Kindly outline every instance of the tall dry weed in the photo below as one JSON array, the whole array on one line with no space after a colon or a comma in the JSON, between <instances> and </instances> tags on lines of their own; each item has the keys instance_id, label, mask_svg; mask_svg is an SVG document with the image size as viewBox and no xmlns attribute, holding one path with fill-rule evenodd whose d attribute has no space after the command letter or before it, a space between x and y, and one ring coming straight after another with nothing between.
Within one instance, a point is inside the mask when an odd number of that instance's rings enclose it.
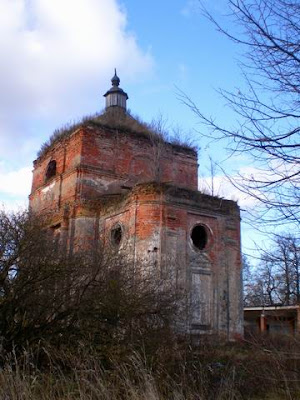
<instances>
[{"instance_id":1,"label":"tall dry weed","mask_svg":"<svg viewBox=\"0 0 300 400\"><path fill-rule=\"evenodd\" d=\"M154 354L150 357L143 352L132 351L122 360L110 359L110 364L105 366L97 354L90 349L81 348L71 351L42 347L37 350L24 352L18 359L13 352L8 358L0 371L0 400L128 400L274 400L295 400L300 398L300 364L296 354L300 347L296 340L292 346L290 342L284 347L282 343L276 347L272 341L253 340L252 342L232 344L209 339L204 340L196 346L179 345L171 354Z\"/></svg>"}]
</instances>

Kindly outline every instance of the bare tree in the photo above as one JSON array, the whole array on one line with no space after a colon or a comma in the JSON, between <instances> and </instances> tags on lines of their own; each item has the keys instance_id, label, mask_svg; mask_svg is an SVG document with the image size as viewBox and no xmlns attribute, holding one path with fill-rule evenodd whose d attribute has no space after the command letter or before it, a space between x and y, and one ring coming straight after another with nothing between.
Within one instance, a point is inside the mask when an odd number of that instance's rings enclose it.
<instances>
[{"instance_id":1,"label":"bare tree","mask_svg":"<svg viewBox=\"0 0 300 400\"><path fill-rule=\"evenodd\" d=\"M180 305L180 293L176 289L174 279L161 279L153 269L141 266L138 273L131 262L117 252L106 251L102 248L80 251L72 255L60 250L52 236L44 227L43 222L27 213L11 214L0 212L0 337L3 349L10 351L14 346L19 349L26 345L36 344L41 340L57 345L63 344L74 345L79 342L98 345L107 353L111 348L122 350L130 345L143 344L157 339L173 325Z\"/></svg>"},{"instance_id":2,"label":"bare tree","mask_svg":"<svg viewBox=\"0 0 300 400\"><path fill-rule=\"evenodd\" d=\"M156 119L153 119L149 127L149 137L152 149L152 161L151 159L152 164L151 166L153 170L153 177L155 182L161 182L162 178L162 161L169 149L168 143L167 122L160 113Z\"/></svg>"},{"instance_id":3,"label":"bare tree","mask_svg":"<svg viewBox=\"0 0 300 400\"><path fill-rule=\"evenodd\" d=\"M246 305L272 305L276 304L285 305L291 305L299 303L300 299L300 246L299 239L289 234L285 235L277 236L269 249L261 249L261 261L259 267L251 277L251 279L246 280Z\"/></svg>"},{"instance_id":4,"label":"bare tree","mask_svg":"<svg viewBox=\"0 0 300 400\"><path fill-rule=\"evenodd\" d=\"M200 175L199 190L212 196L220 196L221 190L221 182L218 182L218 179L217 174L219 166L218 165L214 160L209 154L209 165L206 169L207 173L205 177L204 174Z\"/></svg>"},{"instance_id":5,"label":"bare tree","mask_svg":"<svg viewBox=\"0 0 300 400\"><path fill-rule=\"evenodd\" d=\"M243 302L245 307L249 306L254 305L255 301L254 298L257 297L262 297L257 293L261 293L260 292L258 287L254 288L257 284L254 273L253 269L246 255L242 255L243 280ZM257 303L260 303L259 299Z\"/></svg>"},{"instance_id":6,"label":"bare tree","mask_svg":"<svg viewBox=\"0 0 300 400\"><path fill-rule=\"evenodd\" d=\"M298 303L300 299L299 284L300 278L299 271L300 263L299 265L300 249L299 240L290 234L285 236L276 236L272 250L267 251L263 251L262 256L264 263L272 266L273 270L273 278L276 283L273 298L275 297L280 304L289 305Z\"/></svg>"},{"instance_id":7,"label":"bare tree","mask_svg":"<svg viewBox=\"0 0 300 400\"><path fill-rule=\"evenodd\" d=\"M232 18L241 30L236 34L225 29L208 10L203 8L204 14L219 30L235 43L244 47L244 58L240 62L246 85L246 90L231 91L219 90L224 99L237 115L239 123L233 128L224 126L213 117L205 115L197 106L195 102L183 93L180 94L182 101L198 116L200 120L210 131L206 135L217 140L229 139L231 152L242 152L251 157L257 172L247 176L239 175L232 183L243 192L252 196L260 202L262 209L260 224L263 220L267 224L295 222L299 226L300 211L299 207L300 193L299 189L300 177L299 169L300 157L299 127L300 115L299 109L300 101L300 6L299 0L227 0L231 11L228 18Z\"/></svg>"}]
</instances>

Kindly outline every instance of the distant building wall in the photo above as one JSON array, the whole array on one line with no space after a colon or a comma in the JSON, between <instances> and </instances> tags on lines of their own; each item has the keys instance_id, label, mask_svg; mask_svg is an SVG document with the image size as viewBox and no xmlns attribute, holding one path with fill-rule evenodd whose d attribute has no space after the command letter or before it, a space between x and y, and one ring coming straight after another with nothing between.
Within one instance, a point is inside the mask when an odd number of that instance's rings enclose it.
<instances>
[{"instance_id":1,"label":"distant building wall","mask_svg":"<svg viewBox=\"0 0 300 400\"><path fill-rule=\"evenodd\" d=\"M254 307L248 307L244 308L244 323L245 335L249 336L257 334L280 335L292 335L299 334L300 322L300 308L298 304L293 306L276 306Z\"/></svg>"}]
</instances>

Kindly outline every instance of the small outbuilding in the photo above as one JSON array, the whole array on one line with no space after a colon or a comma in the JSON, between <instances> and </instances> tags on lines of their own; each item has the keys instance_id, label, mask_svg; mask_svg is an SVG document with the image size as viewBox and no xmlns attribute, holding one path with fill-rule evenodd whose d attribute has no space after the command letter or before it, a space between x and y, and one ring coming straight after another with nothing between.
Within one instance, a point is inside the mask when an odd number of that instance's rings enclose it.
<instances>
[{"instance_id":1,"label":"small outbuilding","mask_svg":"<svg viewBox=\"0 0 300 400\"><path fill-rule=\"evenodd\" d=\"M277 334L294 335L300 332L300 305L294 305L285 306L279 305L273 305L275 306L270 306L248 307L244 308L244 326L245 336L253 335L261 333L266 334L275 335Z\"/></svg>"}]
</instances>

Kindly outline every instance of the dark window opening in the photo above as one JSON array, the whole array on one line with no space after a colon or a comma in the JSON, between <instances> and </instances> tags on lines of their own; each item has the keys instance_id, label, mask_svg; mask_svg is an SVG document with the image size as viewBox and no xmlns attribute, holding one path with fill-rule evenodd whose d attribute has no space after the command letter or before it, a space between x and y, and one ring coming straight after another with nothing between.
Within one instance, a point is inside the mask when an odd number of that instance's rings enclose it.
<instances>
[{"instance_id":1,"label":"dark window opening","mask_svg":"<svg viewBox=\"0 0 300 400\"><path fill-rule=\"evenodd\" d=\"M207 232L205 227L201 225L198 225L193 228L191 233L191 237L193 244L197 249L202 250L206 247L208 241L208 237Z\"/></svg>"},{"instance_id":2,"label":"dark window opening","mask_svg":"<svg viewBox=\"0 0 300 400\"><path fill-rule=\"evenodd\" d=\"M111 234L111 240L112 244L116 246L120 246L121 240L122 240L122 236L123 234L122 229L120 225L119 225L112 229Z\"/></svg>"},{"instance_id":3,"label":"dark window opening","mask_svg":"<svg viewBox=\"0 0 300 400\"><path fill-rule=\"evenodd\" d=\"M57 161L53 160L49 162L46 173L45 177L46 181L55 176L56 174L56 162Z\"/></svg>"}]
</instances>

